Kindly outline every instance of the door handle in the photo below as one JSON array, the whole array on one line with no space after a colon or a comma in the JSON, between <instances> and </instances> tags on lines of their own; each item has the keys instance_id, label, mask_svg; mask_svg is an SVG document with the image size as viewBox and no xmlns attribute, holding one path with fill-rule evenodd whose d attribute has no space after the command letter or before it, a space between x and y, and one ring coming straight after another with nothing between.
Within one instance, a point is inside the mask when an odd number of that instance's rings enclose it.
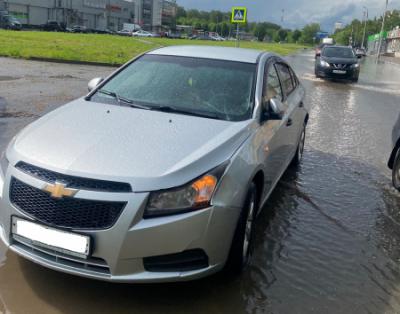
<instances>
[{"instance_id":1,"label":"door handle","mask_svg":"<svg viewBox=\"0 0 400 314\"><path fill-rule=\"evenodd\" d=\"M293 121L290 117L287 121L286 126L291 126L293 123Z\"/></svg>"}]
</instances>

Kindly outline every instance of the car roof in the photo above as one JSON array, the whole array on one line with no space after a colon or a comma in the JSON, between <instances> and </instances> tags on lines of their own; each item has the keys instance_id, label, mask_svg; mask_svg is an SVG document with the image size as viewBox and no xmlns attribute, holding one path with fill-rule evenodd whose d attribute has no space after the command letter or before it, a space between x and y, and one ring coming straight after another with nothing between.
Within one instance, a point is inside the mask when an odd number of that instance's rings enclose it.
<instances>
[{"instance_id":1,"label":"car roof","mask_svg":"<svg viewBox=\"0 0 400 314\"><path fill-rule=\"evenodd\" d=\"M204 46L171 46L158 49L151 51L146 54L155 55L180 56L185 57L203 58L210 59L222 60L239 62L250 63L256 63L261 55L266 52L251 49L235 48L226 47Z\"/></svg>"}]
</instances>

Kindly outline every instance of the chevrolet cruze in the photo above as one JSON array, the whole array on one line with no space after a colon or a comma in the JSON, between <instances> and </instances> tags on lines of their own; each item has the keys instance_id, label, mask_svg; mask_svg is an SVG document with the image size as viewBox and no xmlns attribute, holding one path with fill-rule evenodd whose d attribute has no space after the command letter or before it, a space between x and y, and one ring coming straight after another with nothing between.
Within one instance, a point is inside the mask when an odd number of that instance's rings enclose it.
<instances>
[{"instance_id":1,"label":"chevrolet cruze","mask_svg":"<svg viewBox=\"0 0 400 314\"><path fill-rule=\"evenodd\" d=\"M196 279L224 269L238 273L249 263L252 250L255 219L287 167L300 162L303 152L308 114L303 102L305 92L293 70L282 58L270 53L246 49L180 46L157 49L136 58L105 79L93 79L89 85L89 94L50 113L25 128L12 140L1 159L0 184L0 237L10 249L25 258L51 269L91 278L119 282L160 282Z\"/></svg>"}]
</instances>

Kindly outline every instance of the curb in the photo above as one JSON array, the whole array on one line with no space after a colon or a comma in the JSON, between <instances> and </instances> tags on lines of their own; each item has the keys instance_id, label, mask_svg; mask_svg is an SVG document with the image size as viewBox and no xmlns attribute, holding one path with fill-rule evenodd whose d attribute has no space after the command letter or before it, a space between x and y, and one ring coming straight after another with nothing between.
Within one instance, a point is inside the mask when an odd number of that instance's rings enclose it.
<instances>
[{"instance_id":1,"label":"curb","mask_svg":"<svg viewBox=\"0 0 400 314\"><path fill-rule=\"evenodd\" d=\"M80 61L74 60L64 60L49 58L34 57L30 57L28 58L24 58L22 59L33 61L50 62L54 63L69 64L81 65L96 66L115 67L119 67L123 65L124 64L116 64L97 62Z\"/></svg>"}]
</instances>

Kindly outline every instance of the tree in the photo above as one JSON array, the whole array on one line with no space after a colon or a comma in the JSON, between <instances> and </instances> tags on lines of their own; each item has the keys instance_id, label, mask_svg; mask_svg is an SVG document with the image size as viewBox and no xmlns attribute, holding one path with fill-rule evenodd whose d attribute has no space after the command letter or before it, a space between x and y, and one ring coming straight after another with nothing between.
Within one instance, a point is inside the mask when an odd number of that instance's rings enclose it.
<instances>
[{"instance_id":1,"label":"tree","mask_svg":"<svg viewBox=\"0 0 400 314\"><path fill-rule=\"evenodd\" d=\"M281 29L277 31L277 35L279 40L277 41L281 42L285 42L287 40L288 32L288 31L284 29Z\"/></svg>"},{"instance_id":2,"label":"tree","mask_svg":"<svg viewBox=\"0 0 400 314\"><path fill-rule=\"evenodd\" d=\"M298 42L300 39L302 35L302 32L300 30L296 29L295 32L294 30L291 37L294 43Z\"/></svg>"},{"instance_id":3,"label":"tree","mask_svg":"<svg viewBox=\"0 0 400 314\"><path fill-rule=\"evenodd\" d=\"M309 44L313 44L315 40L317 33L321 30L320 25L316 23L312 23L305 26L302 31L301 39L300 39L302 43Z\"/></svg>"}]
</instances>

